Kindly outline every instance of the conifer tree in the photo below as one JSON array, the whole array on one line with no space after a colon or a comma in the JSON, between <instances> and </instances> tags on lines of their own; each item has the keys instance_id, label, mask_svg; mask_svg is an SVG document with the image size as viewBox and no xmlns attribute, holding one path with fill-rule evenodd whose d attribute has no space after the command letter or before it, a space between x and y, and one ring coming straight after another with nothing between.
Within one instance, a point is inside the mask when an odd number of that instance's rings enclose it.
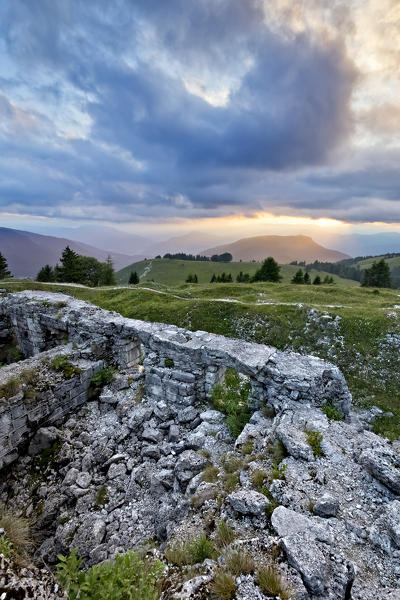
<instances>
[{"instance_id":1,"label":"conifer tree","mask_svg":"<svg viewBox=\"0 0 400 600\"><path fill-rule=\"evenodd\" d=\"M260 269L258 269L252 279L252 281L262 281L279 282L282 278L280 274L280 267L273 257L269 257L265 259Z\"/></svg>"},{"instance_id":2,"label":"conifer tree","mask_svg":"<svg viewBox=\"0 0 400 600\"><path fill-rule=\"evenodd\" d=\"M136 271L130 273L129 282L129 284L134 285L138 284L139 282L139 277Z\"/></svg>"},{"instance_id":3,"label":"conifer tree","mask_svg":"<svg viewBox=\"0 0 400 600\"><path fill-rule=\"evenodd\" d=\"M62 252L60 263L61 261L61 265L58 270L58 281L63 282L80 282L79 269L79 256L76 252L72 251L68 245Z\"/></svg>"},{"instance_id":4,"label":"conifer tree","mask_svg":"<svg viewBox=\"0 0 400 600\"><path fill-rule=\"evenodd\" d=\"M309 273L306 271L304 275L304 284L309 285L311 284L311 279Z\"/></svg>"},{"instance_id":5,"label":"conifer tree","mask_svg":"<svg viewBox=\"0 0 400 600\"><path fill-rule=\"evenodd\" d=\"M8 268L8 264L6 259L0 251L0 280L12 277L10 270Z\"/></svg>"},{"instance_id":6,"label":"conifer tree","mask_svg":"<svg viewBox=\"0 0 400 600\"><path fill-rule=\"evenodd\" d=\"M54 282L55 280L55 274L53 269L50 265L46 264L45 266L41 268L36 277L36 281L41 282Z\"/></svg>"},{"instance_id":7,"label":"conifer tree","mask_svg":"<svg viewBox=\"0 0 400 600\"><path fill-rule=\"evenodd\" d=\"M321 279L319 275L318 275L314 278L313 283L313 285L320 285L321 283Z\"/></svg>"},{"instance_id":8,"label":"conifer tree","mask_svg":"<svg viewBox=\"0 0 400 600\"><path fill-rule=\"evenodd\" d=\"M210 281L210 283L214 283L218 280L217 279L215 275L215 273L214 272Z\"/></svg>"},{"instance_id":9,"label":"conifer tree","mask_svg":"<svg viewBox=\"0 0 400 600\"><path fill-rule=\"evenodd\" d=\"M115 271L114 270L112 259L110 255L109 254L106 261L104 264L103 271L101 279L101 284L104 285L116 285Z\"/></svg>"},{"instance_id":10,"label":"conifer tree","mask_svg":"<svg viewBox=\"0 0 400 600\"><path fill-rule=\"evenodd\" d=\"M291 283L296 284L303 284L305 283L304 279L304 275L302 269L299 269L292 278Z\"/></svg>"}]
</instances>

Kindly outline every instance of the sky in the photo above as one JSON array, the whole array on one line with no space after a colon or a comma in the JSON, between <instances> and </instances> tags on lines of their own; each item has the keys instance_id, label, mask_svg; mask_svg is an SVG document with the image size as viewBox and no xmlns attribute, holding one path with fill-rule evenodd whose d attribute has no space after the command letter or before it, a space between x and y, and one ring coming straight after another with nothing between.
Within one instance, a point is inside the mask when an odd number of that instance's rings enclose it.
<instances>
[{"instance_id":1,"label":"sky","mask_svg":"<svg viewBox=\"0 0 400 600\"><path fill-rule=\"evenodd\" d=\"M55 0L1 0L0 5L0 225L49 232L88 224L113 226L122 231L157 236L194 230L238 234L328 231L349 232L400 231L400 5L397 0Z\"/></svg>"}]
</instances>

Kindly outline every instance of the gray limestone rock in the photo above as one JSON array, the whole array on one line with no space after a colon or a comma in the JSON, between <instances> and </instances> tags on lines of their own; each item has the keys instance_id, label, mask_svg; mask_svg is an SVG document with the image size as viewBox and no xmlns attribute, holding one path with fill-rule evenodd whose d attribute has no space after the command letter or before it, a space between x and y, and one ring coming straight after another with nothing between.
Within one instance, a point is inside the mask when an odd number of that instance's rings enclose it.
<instances>
[{"instance_id":1,"label":"gray limestone rock","mask_svg":"<svg viewBox=\"0 0 400 600\"><path fill-rule=\"evenodd\" d=\"M313 509L313 513L318 516L323 517L335 517L339 509L339 501L330 494L327 493L320 497L315 503Z\"/></svg>"},{"instance_id":2,"label":"gray limestone rock","mask_svg":"<svg viewBox=\"0 0 400 600\"><path fill-rule=\"evenodd\" d=\"M182 485L186 486L192 478L203 470L208 463L208 460L200 454L192 450L185 450L179 457L175 466L175 475Z\"/></svg>"},{"instance_id":3,"label":"gray limestone rock","mask_svg":"<svg viewBox=\"0 0 400 600\"><path fill-rule=\"evenodd\" d=\"M240 514L252 516L260 516L264 514L266 508L269 503L268 499L262 494L253 490L243 489L232 493L226 498L234 511Z\"/></svg>"},{"instance_id":4,"label":"gray limestone rock","mask_svg":"<svg viewBox=\"0 0 400 600\"><path fill-rule=\"evenodd\" d=\"M43 427L38 430L32 439L29 446L28 453L31 457L37 454L48 448L59 438L60 432L56 427L51 426L49 427Z\"/></svg>"}]
</instances>

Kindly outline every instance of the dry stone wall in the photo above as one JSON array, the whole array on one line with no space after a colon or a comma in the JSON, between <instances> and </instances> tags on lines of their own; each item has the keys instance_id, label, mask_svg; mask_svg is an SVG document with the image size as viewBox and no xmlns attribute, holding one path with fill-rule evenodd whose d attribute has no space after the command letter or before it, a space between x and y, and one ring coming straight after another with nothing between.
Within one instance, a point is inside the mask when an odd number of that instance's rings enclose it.
<instances>
[{"instance_id":1,"label":"dry stone wall","mask_svg":"<svg viewBox=\"0 0 400 600\"><path fill-rule=\"evenodd\" d=\"M20 442L38 423L53 422L66 414L84 401L90 375L102 365L112 365L118 368L131 368L142 364L145 371L146 394L182 409L208 398L214 385L222 381L226 368L231 367L249 378L251 383L251 402L254 409L270 402L281 410L287 402L309 403L318 407L329 401L339 408L344 415L348 414L351 403L351 397L342 374L336 367L315 357L280 351L275 348L246 342L201 331L194 332L170 325L124 318L118 314L104 310L64 294L33 291L18 292L0 297L0 330L17 338L19 347L26 357L33 357L64 344L70 344L85 363L76 382L57 384L39 404L32 406L22 398L0 399L0 454L0 464L11 461Z\"/></svg>"}]
</instances>

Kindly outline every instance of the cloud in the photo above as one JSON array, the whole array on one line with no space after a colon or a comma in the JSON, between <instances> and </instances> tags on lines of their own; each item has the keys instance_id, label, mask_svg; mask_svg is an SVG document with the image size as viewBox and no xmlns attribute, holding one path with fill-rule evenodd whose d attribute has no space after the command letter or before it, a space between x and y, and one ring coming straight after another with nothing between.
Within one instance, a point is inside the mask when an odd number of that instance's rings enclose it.
<instances>
[{"instance_id":1,"label":"cloud","mask_svg":"<svg viewBox=\"0 0 400 600\"><path fill-rule=\"evenodd\" d=\"M346 154L354 132L352 97L360 82L357 70L347 56L347 36L354 31L354 16L344 4L310 2L306 10L282 0L266 3L259 0L168 0L125 0L79 2L6 0L0 7L0 25L5 41L4 61L0 63L0 106L4 151L0 157L0 207L21 212L77 219L103 217L116 221L249 213L263 209L328 216L349 215L346 198L370 197L371 217L378 197L395 202L397 180L392 176L384 186L377 169L369 171L368 186L361 166L347 172L337 166L339 153ZM329 7L329 23L324 25L320 6ZM364 117L376 126L380 118L370 112ZM355 206L350 218L362 218L365 214Z\"/></svg>"}]
</instances>

